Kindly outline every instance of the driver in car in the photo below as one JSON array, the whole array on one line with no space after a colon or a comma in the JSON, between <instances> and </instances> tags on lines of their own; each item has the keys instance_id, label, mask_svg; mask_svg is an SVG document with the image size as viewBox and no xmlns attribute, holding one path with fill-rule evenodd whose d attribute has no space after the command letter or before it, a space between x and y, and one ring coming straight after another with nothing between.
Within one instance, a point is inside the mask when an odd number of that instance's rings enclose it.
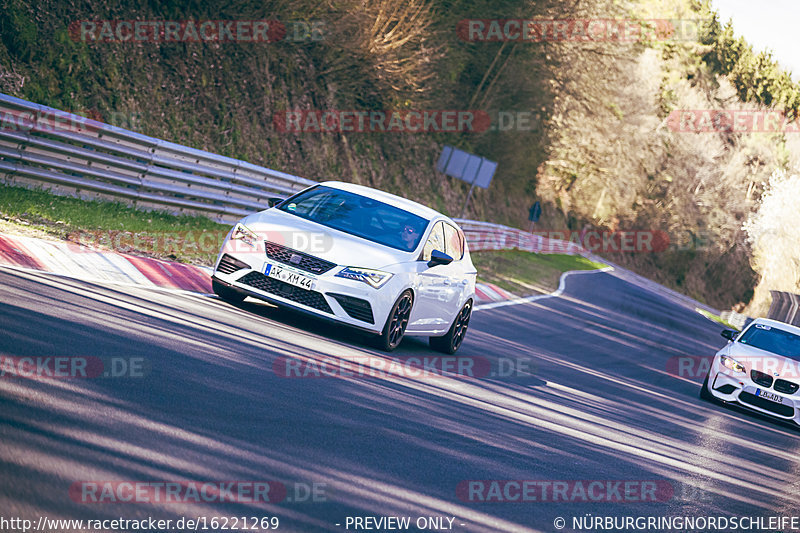
<instances>
[{"instance_id":1,"label":"driver in car","mask_svg":"<svg viewBox=\"0 0 800 533\"><path fill-rule=\"evenodd\" d=\"M413 226L406 224L401 234L402 239L405 246L408 251L412 251L416 244L418 238L418 234L417 230Z\"/></svg>"}]
</instances>

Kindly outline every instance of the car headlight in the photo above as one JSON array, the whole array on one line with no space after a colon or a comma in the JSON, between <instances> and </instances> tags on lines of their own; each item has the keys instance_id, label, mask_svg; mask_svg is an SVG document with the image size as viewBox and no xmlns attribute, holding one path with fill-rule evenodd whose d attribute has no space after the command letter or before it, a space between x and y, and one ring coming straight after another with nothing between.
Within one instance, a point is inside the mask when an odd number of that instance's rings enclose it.
<instances>
[{"instance_id":1,"label":"car headlight","mask_svg":"<svg viewBox=\"0 0 800 533\"><path fill-rule=\"evenodd\" d=\"M737 361L725 355L721 355L720 358L722 364L726 367L736 372L745 373L746 371L745 367Z\"/></svg>"},{"instance_id":2,"label":"car headlight","mask_svg":"<svg viewBox=\"0 0 800 533\"><path fill-rule=\"evenodd\" d=\"M364 268L352 267L346 267L339 272L334 276L363 282L368 284L374 288L378 288L384 285L393 275L393 274L377 270Z\"/></svg>"},{"instance_id":3,"label":"car headlight","mask_svg":"<svg viewBox=\"0 0 800 533\"><path fill-rule=\"evenodd\" d=\"M241 223L237 223L232 232L230 239L233 240L241 240L252 247L255 247L255 244L258 240L258 235L254 232Z\"/></svg>"}]
</instances>

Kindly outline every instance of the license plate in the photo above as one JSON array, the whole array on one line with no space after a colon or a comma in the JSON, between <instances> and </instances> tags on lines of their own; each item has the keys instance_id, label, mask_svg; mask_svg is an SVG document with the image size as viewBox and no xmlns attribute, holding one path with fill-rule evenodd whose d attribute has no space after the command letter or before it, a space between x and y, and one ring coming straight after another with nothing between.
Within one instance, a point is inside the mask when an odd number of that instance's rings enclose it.
<instances>
[{"instance_id":1,"label":"license plate","mask_svg":"<svg viewBox=\"0 0 800 533\"><path fill-rule=\"evenodd\" d=\"M776 394L764 391L760 389L756 389L756 396L778 403L782 403L782 397Z\"/></svg>"},{"instance_id":2,"label":"license plate","mask_svg":"<svg viewBox=\"0 0 800 533\"><path fill-rule=\"evenodd\" d=\"M278 265L266 263L264 274L271 278L273 278L294 286L307 290L311 290L314 285L314 279L293 270L288 269Z\"/></svg>"}]
</instances>

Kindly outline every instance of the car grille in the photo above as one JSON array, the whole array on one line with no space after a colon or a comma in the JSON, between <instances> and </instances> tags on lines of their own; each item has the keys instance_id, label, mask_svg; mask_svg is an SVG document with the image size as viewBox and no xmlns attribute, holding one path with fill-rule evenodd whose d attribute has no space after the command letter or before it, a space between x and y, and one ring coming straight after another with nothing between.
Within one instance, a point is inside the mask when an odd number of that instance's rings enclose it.
<instances>
[{"instance_id":1,"label":"car grille","mask_svg":"<svg viewBox=\"0 0 800 533\"><path fill-rule=\"evenodd\" d=\"M336 264L313 256L269 241L265 241L266 256L271 259L316 274L322 274L334 268ZM294 256L294 261L291 260Z\"/></svg>"},{"instance_id":2,"label":"car grille","mask_svg":"<svg viewBox=\"0 0 800 533\"><path fill-rule=\"evenodd\" d=\"M774 389L779 392L786 394L794 394L800 387L798 384L781 379L777 379L774 384Z\"/></svg>"},{"instance_id":3,"label":"car grille","mask_svg":"<svg viewBox=\"0 0 800 533\"><path fill-rule=\"evenodd\" d=\"M333 297L350 317L372 324L374 323L374 319L371 304L366 300L344 295L332 293L328 293L329 296Z\"/></svg>"},{"instance_id":4,"label":"car grille","mask_svg":"<svg viewBox=\"0 0 800 533\"><path fill-rule=\"evenodd\" d=\"M219 263L217 267L217 271L226 274L231 274L236 272L242 269L249 268L249 266L243 262L238 260L227 254L224 254Z\"/></svg>"},{"instance_id":5,"label":"car grille","mask_svg":"<svg viewBox=\"0 0 800 533\"><path fill-rule=\"evenodd\" d=\"M321 293L314 291L300 288L267 276L258 272L250 272L237 281L238 282L281 297L306 306L331 314L333 314L329 305Z\"/></svg>"},{"instance_id":6,"label":"car grille","mask_svg":"<svg viewBox=\"0 0 800 533\"><path fill-rule=\"evenodd\" d=\"M751 372L751 379L756 383L764 387L768 387L772 386L773 380L772 376L754 369Z\"/></svg>"},{"instance_id":7,"label":"car grille","mask_svg":"<svg viewBox=\"0 0 800 533\"><path fill-rule=\"evenodd\" d=\"M794 413L794 408L788 405L780 404L743 391L739 396L739 400L746 404L748 404L785 417L793 417Z\"/></svg>"}]
</instances>

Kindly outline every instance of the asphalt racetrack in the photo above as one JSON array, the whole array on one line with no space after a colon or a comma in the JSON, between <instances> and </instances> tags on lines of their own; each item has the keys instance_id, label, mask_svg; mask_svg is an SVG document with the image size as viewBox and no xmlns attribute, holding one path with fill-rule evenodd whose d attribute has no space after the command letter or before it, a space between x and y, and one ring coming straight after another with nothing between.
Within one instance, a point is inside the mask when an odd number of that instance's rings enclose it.
<instances>
[{"instance_id":1,"label":"asphalt racetrack","mask_svg":"<svg viewBox=\"0 0 800 533\"><path fill-rule=\"evenodd\" d=\"M0 352L7 361L82 358L102 371L83 377L55 378L4 374L0 381L0 506L8 516L26 519L172 519L171 532L180 518L209 521L215 517L278 517L278 531L389 531L409 517L407 530L468 531L560 531L574 531L575 517L763 517L797 515L800 478L800 431L737 409L702 402L697 396L703 376L677 373L678 362L711 355L724 344L719 326L688 308L607 273L572 274L561 297L474 312L467 339L455 359L442 358L419 339L408 339L390 356L372 349L363 335L249 300L237 308L209 296L89 283L52 275L1 268L0 273ZM187 486L232 483L244 492L222 492L198 499ZM181 484L171 500L156 490L160 483ZM74 525L57 531L82 531Z\"/></svg>"}]
</instances>

